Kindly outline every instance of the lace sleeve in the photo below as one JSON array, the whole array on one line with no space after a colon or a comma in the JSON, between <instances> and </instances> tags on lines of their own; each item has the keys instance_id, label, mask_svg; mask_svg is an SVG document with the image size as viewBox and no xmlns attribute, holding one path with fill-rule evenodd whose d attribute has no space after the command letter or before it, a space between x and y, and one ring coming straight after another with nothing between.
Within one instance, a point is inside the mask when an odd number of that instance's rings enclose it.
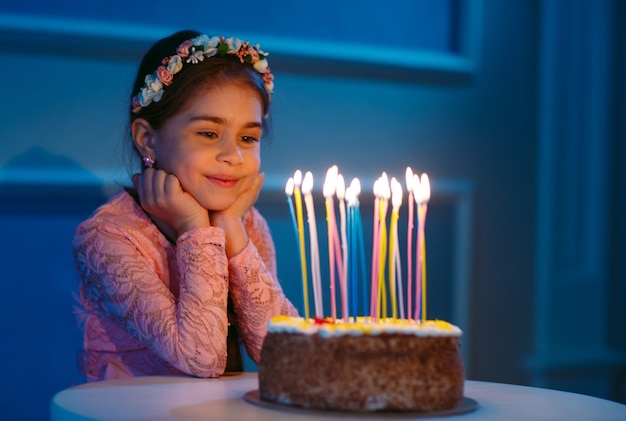
<instances>
[{"instance_id":1,"label":"lace sleeve","mask_svg":"<svg viewBox=\"0 0 626 421\"><path fill-rule=\"evenodd\" d=\"M178 238L176 250L177 269L181 275L179 297L175 297L157 272L157 259L148 241L139 237L135 238L129 231L110 226L88 225L79 228L74 244L74 251L77 267L82 279L81 292L94 310L116 323L171 365L188 374L203 377L217 377L223 373L226 363L227 318L226 313L228 286L227 261L224 249L224 239L217 230L209 228L191 230Z\"/></svg>"},{"instance_id":2,"label":"lace sleeve","mask_svg":"<svg viewBox=\"0 0 626 421\"><path fill-rule=\"evenodd\" d=\"M229 274L230 290L237 317L237 327L243 339L248 353L254 362L259 362L262 343L267 331L267 323L270 318L277 315L297 316L297 310L284 294L282 289L277 279L276 270L275 247L265 219L253 208L245 220L246 228L250 236L250 241L240 253L229 260Z\"/></svg>"}]
</instances>

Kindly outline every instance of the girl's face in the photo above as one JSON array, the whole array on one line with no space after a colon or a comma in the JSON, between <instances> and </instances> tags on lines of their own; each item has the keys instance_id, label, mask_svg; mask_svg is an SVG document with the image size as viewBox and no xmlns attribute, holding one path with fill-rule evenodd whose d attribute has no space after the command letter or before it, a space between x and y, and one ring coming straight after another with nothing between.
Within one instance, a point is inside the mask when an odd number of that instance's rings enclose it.
<instances>
[{"instance_id":1,"label":"girl's face","mask_svg":"<svg viewBox=\"0 0 626 421\"><path fill-rule=\"evenodd\" d=\"M231 206L240 193L250 187L253 179L260 169L260 141L262 134L262 121L263 111L260 97L252 88L236 83L228 83L219 85L198 95L197 99L192 99L189 107L166 122L164 126L155 133L154 142L155 159L159 168L176 175L185 191L193 196L204 208L214 211L224 210Z\"/></svg>"}]
</instances>

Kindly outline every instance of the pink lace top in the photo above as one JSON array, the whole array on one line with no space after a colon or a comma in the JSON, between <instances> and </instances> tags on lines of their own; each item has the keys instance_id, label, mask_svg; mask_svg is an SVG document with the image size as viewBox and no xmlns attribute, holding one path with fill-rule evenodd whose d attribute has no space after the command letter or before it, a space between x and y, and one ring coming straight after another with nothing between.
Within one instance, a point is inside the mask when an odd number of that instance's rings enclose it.
<instances>
[{"instance_id":1,"label":"pink lace top","mask_svg":"<svg viewBox=\"0 0 626 421\"><path fill-rule=\"evenodd\" d=\"M226 255L224 231L216 227L193 229L180 236L174 245L169 242L128 192L121 192L112 198L77 228L73 244L75 261L81 281L79 287L80 310L78 316L83 333L83 350L79 357L79 367L89 380L129 376L183 373L201 377L218 377L226 368L228 327L227 304L229 293L236 317L230 320L235 326L252 360L258 363L268 319L275 315L296 315L297 311L285 296L277 280L274 245L266 222L254 207L245 215L244 222L250 241L240 253L229 260Z\"/></svg>"}]
</instances>

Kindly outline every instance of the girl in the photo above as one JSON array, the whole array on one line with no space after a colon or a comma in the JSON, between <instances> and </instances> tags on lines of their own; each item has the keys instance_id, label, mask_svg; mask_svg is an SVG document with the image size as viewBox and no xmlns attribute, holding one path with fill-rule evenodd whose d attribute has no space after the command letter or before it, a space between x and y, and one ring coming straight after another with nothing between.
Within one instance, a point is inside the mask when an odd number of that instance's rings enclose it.
<instances>
[{"instance_id":1,"label":"girl","mask_svg":"<svg viewBox=\"0 0 626 421\"><path fill-rule=\"evenodd\" d=\"M184 373L201 377L217 377L227 371L242 369L237 339L239 334L251 358L258 362L268 319L276 315L297 315L296 310L284 295L277 280L274 246L266 222L254 207L264 176L260 170L260 142L266 125L273 82L264 51L236 39L213 38L191 31L182 31L158 41L145 55L139 68L131 97L130 130L134 152L144 165L143 173L132 176L134 187L118 193L77 228L73 243L75 260L80 279L81 327L84 334L79 366L89 381L130 376Z\"/></svg>"}]
</instances>

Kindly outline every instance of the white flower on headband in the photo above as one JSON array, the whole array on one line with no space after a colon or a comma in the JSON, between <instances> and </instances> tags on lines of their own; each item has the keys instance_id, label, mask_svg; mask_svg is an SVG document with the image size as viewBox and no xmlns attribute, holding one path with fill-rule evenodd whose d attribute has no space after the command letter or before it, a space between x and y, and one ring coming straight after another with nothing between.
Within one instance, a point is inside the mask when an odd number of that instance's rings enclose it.
<instances>
[{"instance_id":1,"label":"white flower on headband","mask_svg":"<svg viewBox=\"0 0 626 421\"><path fill-rule=\"evenodd\" d=\"M236 38L227 38L225 42L228 47L228 54L236 54L241 48L243 44L244 43L240 40Z\"/></svg>"},{"instance_id":2,"label":"white flower on headband","mask_svg":"<svg viewBox=\"0 0 626 421\"><path fill-rule=\"evenodd\" d=\"M199 49L200 50L195 50L195 47L191 47L192 51L188 58L187 57L186 63L189 63L196 64L204 60L204 51Z\"/></svg>"},{"instance_id":3,"label":"white flower on headband","mask_svg":"<svg viewBox=\"0 0 626 421\"><path fill-rule=\"evenodd\" d=\"M181 71L185 64L197 64L208 58L215 56L225 56L232 55L237 56L242 64L251 64L254 69L263 76L266 91L271 95L274 87L273 78L267 60L268 53L261 50L258 44L254 46L237 38L210 37L204 34L179 44L175 55L162 59L162 65L157 68L155 72L145 77L145 84L140 91L132 100L132 112L136 113L153 102L159 102L163 95L165 87L170 85L175 74Z\"/></svg>"},{"instance_id":4,"label":"white flower on headband","mask_svg":"<svg viewBox=\"0 0 626 421\"><path fill-rule=\"evenodd\" d=\"M144 86L150 90L157 92L162 89L163 86L161 81L159 79L157 74L155 73L156 74L147 75L144 80L146 85Z\"/></svg>"},{"instance_id":5,"label":"white flower on headband","mask_svg":"<svg viewBox=\"0 0 626 421\"><path fill-rule=\"evenodd\" d=\"M152 102L157 102L161 99L163 92L163 85L156 75L157 74L146 75L145 81L145 85L142 89L139 95L136 98L143 108Z\"/></svg>"},{"instance_id":6,"label":"white flower on headband","mask_svg":"<svg viewBox=\"0 0 626 421\"><path fill-rule=\"evenodd\" d=\"M171 57L167 65L167 69L170 73L175 74L179 72L182 69L183 65L181 58L177 55Z\"/></svg>"},{"instance_id":7,"label":"white flower on headband","mask_svg":"<svg viewBox=\"0 0 626 421\"><path fill-rule=\"evenodd\" d=\"M217 48L220 42L220 38L216 36L212 37L208 37L207 35L203 34L191 40L194 45L202 46L205 56L209 57L215 55L217 52Z\"/></svg>"},{"instance_id":8,"label":"white flower on headband","mask_svg":"<svg viewBox=\"0 0 626 421\"><path fill-rule=\"evenodd\" d=\"M268 63L266 59L256 61L253 65L254 69L258 72L262 74L265 73L265 72L268 67Z\"/></svg>"}]
</instances>

